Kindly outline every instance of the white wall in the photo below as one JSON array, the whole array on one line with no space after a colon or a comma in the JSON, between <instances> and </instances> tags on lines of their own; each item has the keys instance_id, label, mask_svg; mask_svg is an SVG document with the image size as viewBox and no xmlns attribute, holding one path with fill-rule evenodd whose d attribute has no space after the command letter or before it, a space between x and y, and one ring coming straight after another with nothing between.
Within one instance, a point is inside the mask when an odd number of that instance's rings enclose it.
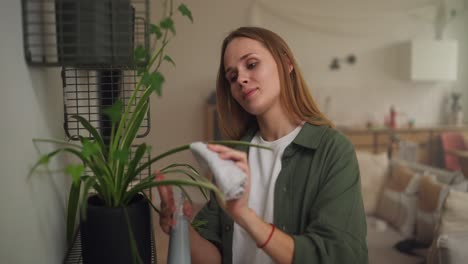
<instances>
[{"instance_id":1,"label":"white wall","mask_svg":"<svg viewBox=\"0 0 468 264\"><path fill-rule=\"evenodd\" d=\"M0 150L0 166L1 170L0 199L0 263L34 263L45 264L62 263L66 249L65 232L65 212L67 187L63 175L34 175L32 179L27 178L29 168L37 158L31 139L35 137L64 137L62 126L63 118L62 94L61 90L60 73L58 69L44 69L28 67L25 63L23 49L21 15L21 1L14 0L0 1L0 31L2 35L0 42L0 120L1 125Z\"/></svg>"}]
</instances>

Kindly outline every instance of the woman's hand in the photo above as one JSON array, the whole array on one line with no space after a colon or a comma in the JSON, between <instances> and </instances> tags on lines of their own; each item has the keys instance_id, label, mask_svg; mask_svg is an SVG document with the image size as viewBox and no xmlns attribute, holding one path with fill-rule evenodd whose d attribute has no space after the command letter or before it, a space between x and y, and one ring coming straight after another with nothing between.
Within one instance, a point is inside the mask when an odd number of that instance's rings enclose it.
<instances>
[{"instance_id":1,"label":"woman's hand","mask_svg":"<svg viewBox=\"0 0 468 264\"><path fill-rule=\"evenodd\" d=\"M160 208L160 225L163 231L168 235L171 229L175 224L175 220L173 217L176 209L172 187L166 185L164 186L156 186L161 199ZM193 209L191 205L188 201L185 201L183 210L185 216L189 219L191 219L193 214ZM156 181L160 181L165 179L164 175L158 172L154 172Z\"/></svg>"},{"instance_id":2,"label":"woman's hand","mask_svg":"<svg viewBox=\"0 0 468 264\"><path fill-rule=\"evenodd\" d=\"M202 237L195 231L191 225L189 225L189 229L191 253L191 257L192 263L221 263L221 256L219 251L214 244ZM176 209L172 187L166 185L157 187L161 200L160 209L160 225L163 231L168 235L172 228L175 224L175 220L173 217ZM190 220L193 214L193 208L187 200L184 204L184 213ZM158 172L154 172L156 181L164 180L164 175Z\"/></svg>"},{"instance_id":3,"label":"woman's hand","mask_svg":"<svg viewBox=\"0 0 468 264\"><path fill-rule=\"evenodd\" d=\"M224 209L231 217L236 222L244 216L249 210L248 204L250 189L250 173L247 155L245 152L235 150L231 148L225 146L212 144L208 144L208 148L213 151L217 153L221 159L230 160L234 161L237 166L246 174L247 180L245 186L245 190L241 198L233 200L227 201L226 202ZM221 207L222 206L220 202Z\"/></svg>"}]
</instances>

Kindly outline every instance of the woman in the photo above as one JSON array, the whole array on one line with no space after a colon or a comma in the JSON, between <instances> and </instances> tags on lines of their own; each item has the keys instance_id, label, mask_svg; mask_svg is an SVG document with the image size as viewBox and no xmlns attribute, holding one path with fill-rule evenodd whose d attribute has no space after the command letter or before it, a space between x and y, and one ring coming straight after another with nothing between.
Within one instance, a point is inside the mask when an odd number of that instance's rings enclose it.
<instances>
[{"instance_id":1,"label":"woman","mask_svg":"<svg viewBox=\"0 0 468 264\"><path fill-rule=\"evenodd\" d=\"M240 199L228 201L222 209L213 197L195 218L208 222L205 228L199 233L190 230L192 263L367 263L366 228L365 217L360 189L359 170L353 147L345 137L334 129L332 124L319 110L311 96L297 64L287 44L277 35L269 30L253 27L242 27L230 33L223 42L217 84L217 103L221 128L227 138L246 141L271 147L274 151L267 151L256 148L243 148L233 149L218 145L209 145L210 149L218 153L221 158L233 160L249 177L244 195ZM160 187L162 213L160 223L164 231L168 233L173 222L171 215L174 209L170 187ZM190 216L192 211L187 205L185 212Z\"/></svg>"}]
</instances>

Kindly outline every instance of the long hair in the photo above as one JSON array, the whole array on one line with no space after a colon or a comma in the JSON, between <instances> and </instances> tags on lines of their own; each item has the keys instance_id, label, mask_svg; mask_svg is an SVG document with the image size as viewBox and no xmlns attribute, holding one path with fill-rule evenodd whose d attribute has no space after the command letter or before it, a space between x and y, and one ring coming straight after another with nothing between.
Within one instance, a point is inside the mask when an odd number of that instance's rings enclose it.
<instances>
[{"instance_id":1,"label":"long hair","mask_svg":"<svg viewBox=\"0 0 468 264\"><path fill-rule=\"evenodd\" d=\"M241 37L249 38L260 42L272 55L278 67L280 83L280 101L287 114L292 120L309 122L314 125L324 125L329 127L333 127L332 123L319 109L313 98L290 49L284 40L274 32L263 28L255 27L240 27L229 34L223 41L216 87L217 93L217 107L219 118L219 125L223 136L229 139L240 139L250 127L257 125L256 117L244 110L237 102L231 94L229 81L225 78L224 57L226 48L231 41L236 38ZM289 64L294 67L290 73Z\"/></svg>"}]
</instances>

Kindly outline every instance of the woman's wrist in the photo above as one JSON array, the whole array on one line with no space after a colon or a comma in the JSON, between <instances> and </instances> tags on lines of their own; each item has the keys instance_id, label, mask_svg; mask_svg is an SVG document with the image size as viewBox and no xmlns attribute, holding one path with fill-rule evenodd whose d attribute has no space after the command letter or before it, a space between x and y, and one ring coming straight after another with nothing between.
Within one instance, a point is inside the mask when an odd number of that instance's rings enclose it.
<instances>
[{"instance_id":1,"label":"woman's wrist","mask_svg":"<svg viewBox=\"0 0 468 264\"><path fill-rule=\"evenodd\" d=\"M239 215L239 216L236 220L237 224L241 226L253 239L256 243L258 248L265 249L270 242L275 234L275 226L271 223L266 222L256 214L254 210L249 208L246 211Z\"/></svg>"},{"instance_id":2,"label":"woman's wrist","mask_svg":"<svg viewBox=\"0 0 468 264\"><path fill-rule=\"evenodd\" d=\"M252 209L247 207L238 217L236 220L237 224L238 224L243 228L246 230L247 230L249 226L250 226L256 221L261 220Z\"/></svg>"}]
</instances>

